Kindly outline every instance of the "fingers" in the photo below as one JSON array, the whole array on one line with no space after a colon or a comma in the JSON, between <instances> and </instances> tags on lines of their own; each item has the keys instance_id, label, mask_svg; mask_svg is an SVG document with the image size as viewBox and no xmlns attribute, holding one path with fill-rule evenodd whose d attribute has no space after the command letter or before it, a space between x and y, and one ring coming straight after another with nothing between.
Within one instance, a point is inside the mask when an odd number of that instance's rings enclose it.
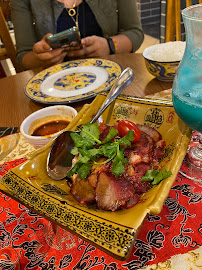
<instances>
[{"instance_id":1,"label":"fingers","mask_svg":"<svg viewBox=\"0 0 202 270\"><path fill-rule=\"evenodd\" d=\"M73 60L74 59L78 59L94 57L101 57L101 56L109 54L109 51L108 44L105 38L96 36L91 36L84 38L81 41L82 47L81 49L69 48L71 49L65 52L60 48L56 49L51 49L49 45L46 43L45 38L52 34L47 34L47 35L43 37L41 41L37 42L33 47L33 51L37 59L40 61L41 65L45 66L45 67L60 63L63 61L65 56L68 55L69 58Z\"/></svg>"},{"instance_id":2,"label":"fingers","mask_svg":"<svg viewBox=\"0 0 202 270\"><path fill-rule=\"evenodd\" d=\"M94 52L93 48L87 47L85 48L83 48L78 50L74 50L67 52L68 57L71 58L77 59L78 58L85 58L87 57Z\"/></svg>"},{"instance_id":3,"label":"fingers","mask_svg":"<svg viewBox=\"0 0 202 270\"><path fill-rule=\"evenodd\" d=\"M93 43L95 43L96 36L88 36L90 37L83 38L81 41L82 48L83 47L85 47L93 45Z\"/></svg>"},{"instance_id":4,"label":"fingers","mask_svg":"<svg viewBox=\"0 0 202 270\"><path fill-rule=\"evenodd\" d=\"M61 54L62 53L62 49L61 48L53 50L48 44L45 40L46 37L51 35L52 34L47 34L38 42L34 44L33 49L34 53L42 60L47 60L51 58L55 57Z\"/></svg>"},{"instance_id":5,"label":"fingers","mask_svg":"<svg viewBox=\"0 0 202 270\"><path fill-rule=\"evenodd\" d=\"M72 58L99 57L110 54L109 53L109 49L107 41L105 38L96 36L92 36L84 38L81 40L82 48L82 49L69 52L68 51L68 56Z\"/></svg>"},{"instance_id":6,"label":"fingers","mask_svg":"<svg viewBox=\"0 0 202 270\"><path fill-rule=\"evenodd\" d=\"M66 52L62 52L64 51L60 48L56 49L53 50L46 42L45 39L46 37L52 35L50 34L46 34L39 42L35 43L33 47L33 51L36 57L40 62L42 66L47 67L55 64L60 63L64 60L64 58L67 54Z\"/></svg>"},{"instance_id":7,"label":"fingers","mask_svg":"<svg viewBox=\"0 0 202 270\"><path fill-rule=\"evenodd\" d=\"M68 56L71 58L77 59L78 58L92 57L96 56L96 49L97 51L96 44L96 36L91 36L89 37L83 38L81 41L82 48L77 50L72 50L67 52Z\"/></svg>"},{"instance_id":8,"label":"fingers","mask_svg":"<svg viewBox=\"0 0 202 270\"><path fill-rule=\"evenodd\" d=\"M35 43L33 47L33 51L38 54L43 53L43 52L51 50L51 48L47 42L46 43L45 38L51 35L53 35L49 33L43 37L39 42Z\"/></svg>"},{"instance_id":9,"label":"fingers","mask_svg":"<svg viewBox=\"0 0 202 270\"><path fill-rule=\"evenodd\" d=\"M58 64L63 62L64 58L66 55L66 53L64 52L62 53L61 53L58 55L54 57L52 57L48 59L45 60L39 59L44 67L48 67L53 65Z\"/></svg>"},{"instance_id":10,"label":"fingers","mask_svg":"<svg viewBox=\"0 0 202 270\"><path fill-rule=\"evenodd\" d=\"M38 58L42 61L51 60L49 59L57 57L61 55L66 55L66 52L64 52L60 49L56 49L54 50L44 51L40 53L37 53L34 49L34 51Z\"/></svg>"}]
</instances>

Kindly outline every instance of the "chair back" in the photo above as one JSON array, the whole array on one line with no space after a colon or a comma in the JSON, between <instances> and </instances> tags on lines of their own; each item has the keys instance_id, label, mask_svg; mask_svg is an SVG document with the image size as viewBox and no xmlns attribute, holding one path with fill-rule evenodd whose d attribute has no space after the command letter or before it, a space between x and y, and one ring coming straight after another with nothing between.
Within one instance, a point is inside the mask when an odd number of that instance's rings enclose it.
<instances>
[{"instance_id":1,"label":"chair back","mask_svg":"<svg viewBox=\"0 0 202 270\"><path fill-rule=\"evenodd\" d=\"M16 72L20 72L21 70L19 66L17 65L16 60L16 49L10 34L5 18L1 8L0 6L0 36L3 44L5 48L0 48L0 60L7 59L5 58L10 58L14 67L16 70Z\"/></svg>"},{"instance_id":2,"label":"chair back","mask_svg":"<svg viewBox=\"0 0 202 270\"><path fill-rule=\"evenodd\" d=\"M181 41L181 1L179 0L167 0L167 4L166 21L166 33L165 42L174 41L174 40ZM186 7L191 6L195 1L190 0L186 0ZM198 2L199 4L202 3L202 0L199 0Z\"/></svg>"},{"instance_id":3,"label":"chair back","mask_svg":"<svg viewBox=\"0 0 202 270\"><path fill-rule=\"evenodd\" d=\"M0 63L0 79L6 77L6 74L4 69L1 63L1 60Z\"/></svg>"},{"instance_id":4,"label":"chair back","mask_svg":"<svg viewBox=\"0 0 202 270\"><path fill-rule=\"evenodd\" d=\"M10 0L0 0L0 6L3 12L4 16L6 20L7 21L11 21L11 11L10 4Z\"/></svg>"}]
</instances>

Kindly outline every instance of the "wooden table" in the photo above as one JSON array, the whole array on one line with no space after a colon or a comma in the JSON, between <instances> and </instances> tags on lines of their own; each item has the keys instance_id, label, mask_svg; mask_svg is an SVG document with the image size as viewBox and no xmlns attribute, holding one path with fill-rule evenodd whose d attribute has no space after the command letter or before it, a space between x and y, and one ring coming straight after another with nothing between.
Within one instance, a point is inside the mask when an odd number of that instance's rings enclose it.
<instances>
[{"instance_id":1,"label":"wooden table","mask_svg":"<svg viewBox=\"0 0 202 270\"><path fill-rule=\"evenodd\" d=\"M92 248L87 242L82 243L81 240L62 230L59 226L55 227L45 219L35 215L24 207L19 206L18 202L9 198L2 193L0 197L0 202L2 210L0 213L0 219L4 227L2 227L3 236L1 241L2 245L8 243L2 250L12 258L6 257L14 263L20 258L21 269L25 269L25 265L37 265L41 268L43 264L53 263L56 267L64 261L69 264L68 269L80 269L86 265L90 268L94 268L93 263L96 269L127 269L132 267L137 268L148 262L151 264L160 262L180 253L179 257L175 256L172 262L168 261L163 264L172 265L176 270L182 265L186 266L182 269L193 267L198 270L199 261L195 257L199 258L201 253L197 250L189 253L189 258L185 257L185 253L192 250L200 245L201 241L200 228L201 221L200 217L200 199L198 195L201 192L194 182L186 179L179 174L175 183L169 194L167 203L159 215L155 215L155 219L146 220L138 236L138 243L133 248L130 258L127 262L120 262L110 257L100 250ZM42 104L38 104L29 99L24 93L24 88L27 82L35 73L34 71L27 71L0 80L0 127L17 126L19 127L24 118L35 111L47 105ZM124 94L140 97L167 89L171 88L172 83L163 83L154 78L146 69L143 57L139 54L124 54L107 57L109 59L118 62L123 68L130 67L134 70L134 81L124 90ZM4 175L7 171L19 164L18 161L6 162L0 169L0 175ZM78 109L86 102L91 102L92 98L83 102L74 103L71 105ZM19 257L11 257L18 253ZM11 249L14 243L16 248ZM19 237L19 229L21 233L21 237ZM25 245L26 240L29 245ZM158 267L156 264L153 269ZM37 260L40 256L41 260Z\"/></svg>"},{"instance_id":2,"label":"wooden table","mask_svg":"<svg viewBox=\"0 0 202 270\"><path fill-rule=\"evenodd\" d=\"M24 93L24 88L29 79L33 77L36 72L31 70L19 73L16 75L0 79L0 127L19 127L24 118L26 118L28 115L37 110L47 106L48 105L37 103L28 98ZM140 97L167 89L171 88L172 83L163 82L159 81L147 71L142 54L128 54L112 55L106 58L120 64L123 69L127 67L131 67L134 72L134 79L132 83L123 91L123 94ZM70 104L78 110L86 103L92 102L92 99L88 99L81 102Z\"/></svg>"}]
</instances>

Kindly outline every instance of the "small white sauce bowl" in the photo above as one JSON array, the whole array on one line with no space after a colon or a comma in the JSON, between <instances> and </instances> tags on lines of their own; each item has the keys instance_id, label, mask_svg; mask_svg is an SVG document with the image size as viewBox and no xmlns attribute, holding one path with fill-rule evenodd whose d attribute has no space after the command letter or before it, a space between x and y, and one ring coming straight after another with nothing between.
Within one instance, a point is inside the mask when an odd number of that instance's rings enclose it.
<instances>
[{"instance_id":1,"label":"small white sauce bowl","mask_svg":"<svg viewBox=\"0 0 202 270\"><path fill-rule=\"evenodd\" d=\"M77 111L72 107L64 105L59 105L55 106L52 106L41 109L33 113L23 120L23 121L20 127L20 131L22 135L23 135L27 142L36 148L39 148L43 146L50 141L50 140L58 135L60 131L56 133L45 136L33 136L31 135L34 130L35 129L40 126L46 123L59 120L65 120L70 122L76 117L77 113Z\"/></svg>"}]
</instances>

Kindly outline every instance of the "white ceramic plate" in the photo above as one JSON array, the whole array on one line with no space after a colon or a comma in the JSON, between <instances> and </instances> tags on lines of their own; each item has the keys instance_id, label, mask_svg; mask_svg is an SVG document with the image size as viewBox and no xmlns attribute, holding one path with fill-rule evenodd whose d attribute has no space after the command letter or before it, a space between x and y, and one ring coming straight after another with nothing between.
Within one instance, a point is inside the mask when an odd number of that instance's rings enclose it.
<instances>
[{"instance_id":1,"label":"white ceramic plate","mask_svg":"<svg viewBox=\"0 0 202 270\"><path fill-rule=\"evenodd\" d=\"M80 101L94 96L101 92L101 91L105 91L110 89L121 72L121 68L120 65L112 61L103 59L94 59L92 58L66 62L49 68L39 73L32 78L27 84L25 88L25 94L31 99L41 103L52 104L63 104Z\"/></svg>"}]
</instances>

